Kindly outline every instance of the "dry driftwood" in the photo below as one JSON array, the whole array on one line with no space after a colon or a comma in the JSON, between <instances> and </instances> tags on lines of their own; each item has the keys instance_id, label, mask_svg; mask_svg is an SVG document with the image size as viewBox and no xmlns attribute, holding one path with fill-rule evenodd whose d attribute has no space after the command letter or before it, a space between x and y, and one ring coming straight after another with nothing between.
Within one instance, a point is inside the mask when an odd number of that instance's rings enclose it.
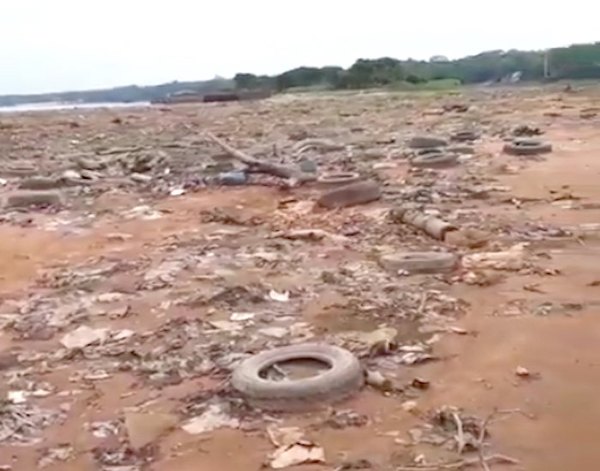
<instances>
[{"instance_id":1,"label":"dry driftwood","mask_svg":"<svg viewBox=\"0 0 600 471\"><path fill-rule=\"evenodd\" d=\"M210 140L222 148L228 154L233 158L247 165L250 171L269 174L278 177L288 179L290 186L293 186L315 180L316 176L305 173L293 167L259 160L231 146L221 139L209 132L205 133L209 140Z\"/></svg>"}]
</instances>

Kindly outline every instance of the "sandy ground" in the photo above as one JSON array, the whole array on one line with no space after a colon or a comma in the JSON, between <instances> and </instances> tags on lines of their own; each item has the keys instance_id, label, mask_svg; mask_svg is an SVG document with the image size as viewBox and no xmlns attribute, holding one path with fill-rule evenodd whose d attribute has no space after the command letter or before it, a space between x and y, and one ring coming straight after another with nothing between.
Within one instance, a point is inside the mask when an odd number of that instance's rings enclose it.
<instances>
[{"instance_id":1,"label":"sandy ground","mask_svg":"<svg viewBox=\"0 0 600 471\"><path fill-rule=\"evenodd\" d=\"M600 117L581 117L581 111L598 105L597 91L507 90L469 90L457 95L398 95L376 94L286 97L253 104L5 115L0 118L0 156L5 170L25 160L41 174L61 174L82 153L107 162L85 187L66 187L67 208L17 212L5 209L0 227L0 387L0 424L6 424L16 405L29 422L0 441L0 469L217 470L260 470L274 449L265 431L268 424L299 425L325 452L326 462L289 469L441 469L435 462L476 457L474 453L459 456L448 443L438 446L412 441L408 432L426 424L437 407L454 406L482 420L489 416L485 454L502 453L520 462L514 465L490 464L490 469L560 470L594 469L598 460L600 353L600 225ZM306 337L332 341L343 331L370 331L385 325L396 328L400 345L428 342L437 361L385 368L386 357L368 360L401 384L424 377L430 388L386 394L369 387L335 408L366 416L366 424L333 428L322 424L329 411L310 414L267 414L246 409L236 412L243 425L191 436L179 426L226 390L232 354L246 354ZM198 184L179 197L168 192L203 173L221 151L202 140L203 129L219 133L235 145L261 157L289 159L297 141L315 136L347 146L335 150L311 149L304 154L324 170L356 170L379 180L386 189L382 201L330 212L311 208L321 189L313 185L286 191L262 184L232 188ZM374 251L443 250L463 255L505 249L522 240L530 243L525 252L527 270L485 270L486 286L467 284L468 270L460 268L452 275L404 276L386 272L373 261ZM401 190L421 188L440 197L420 202L461 226L487 232L487 247L473 249L437 241L385 219L389 207L419 200ZM424 172L408 168L406 140L416 133L448 135L467 126L480 130L474 153L452 169ZM554 152L534 159L502 154L503 137L521 123L542 129ZM111 159L132 160L141 147L168 157L149 183L136 183ZM60 340L81 325L109 329L110 339L74 351L64 347ZM272 238L277 230L318 228L346 236L348 240L294 241ZM232 312L253 312L255 323L216 330L211 322L229 320ZM251 287L261 293L290 291L290 302L250 301L244 293ZM431 291L460 301L461 307L441 313L445 301L429 305ZM243 287L241 298L217 303L211 292ZM486 198L469 198L459 187L490 186ZM456 331L426 329L438 313ZM443 103L469 103L467 113L441 112ZM12 192L21 180L7 175L3 195ZM276 324L285 334L275 339L260 332ZM125 418L135 412L144 417L136 428ZM167 426L147 417L160 412ZM22 402L8 393L26 391ZM37 422L41 410L50 415L46 421ZM518 367L528 370L528 377L515 374ZM333 274L332 281L322 282L324 272ZM152 268L163 273L153 279Z\"/></svg>"}]
</instances>

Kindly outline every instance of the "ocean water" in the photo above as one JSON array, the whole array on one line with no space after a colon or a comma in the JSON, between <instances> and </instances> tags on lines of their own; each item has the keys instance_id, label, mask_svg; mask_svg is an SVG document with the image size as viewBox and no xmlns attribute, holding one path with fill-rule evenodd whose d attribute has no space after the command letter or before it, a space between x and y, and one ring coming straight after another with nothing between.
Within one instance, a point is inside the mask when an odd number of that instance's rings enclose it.
<instances>
[{"instance_id":1,"label":"ocean water","mask_svg":"<svg viewBox=\"0 0 600 471\"><path fill-rule=\"evenodd\" d=\"M84 109L113 108L145 107L150 106L149 102L118 103L114 102L100 103L72 103L50 102L46 102L42 103L35 103L12 106L0 106L0 113L10 113L44 111L61 110Z\"/></svg>"}]
</instances>

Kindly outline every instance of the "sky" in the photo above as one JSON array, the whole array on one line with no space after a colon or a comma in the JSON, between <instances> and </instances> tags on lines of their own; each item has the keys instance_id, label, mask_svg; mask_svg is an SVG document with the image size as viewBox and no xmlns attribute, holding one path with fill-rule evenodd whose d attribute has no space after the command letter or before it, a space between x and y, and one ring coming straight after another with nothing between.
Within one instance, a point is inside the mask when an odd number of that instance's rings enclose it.
<instances>
[{"instance_id":1,"label":"sky","mask_svg":"<svg viewBox=\"0 0 600 471\"><path fill-rule=\"evenodd\" d=\"M493 2L458 0L429 0L423 3L412 0L305 0L293 2L282 0L97 0L0 0L0 95L100 88L131 84L146 85L181 80L203 80L218 76L230 77L239 72L274 74L299 66L350 65L358 58L390 57L424 59L439 55L455 58L488 50L505 49L538 49L600 40L597 18L589 0L572 0L553 4L547 0L504 0Z\"/></svg>"}]
</instances>

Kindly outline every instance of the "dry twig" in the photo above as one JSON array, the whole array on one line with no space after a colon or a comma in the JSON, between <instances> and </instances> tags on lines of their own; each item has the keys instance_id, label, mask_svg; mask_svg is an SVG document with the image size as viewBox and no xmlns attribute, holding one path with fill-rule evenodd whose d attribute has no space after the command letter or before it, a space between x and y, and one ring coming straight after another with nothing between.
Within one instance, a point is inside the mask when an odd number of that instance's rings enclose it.
<instances>
[{"instance_id":1,"label":"dry twig","mask_svg":"<svg viewBox=\"0 0 600 471\"><path fill-rule=\"evenodd\" d=\"M443 463L411 466L403 466L395 469L397 471L433 471L448 470L461 469L465 467L473 466L481 463L480 457L474 458L467 458L455 461ZM486 465L493 462L501 464L515 465L520 464L520 461L505 455L498 454L494 454L489 456L483 457L483 461Z\"/></svg>"},{"instance_id":2,"label":"dry twig","mask_svg":"<svg viewBox=\"0 0 600 471\"><path fill-rule=\"evenodd\" d=\"M278 177L287 179L290 186L295 186L306 182L315 180L316 176L302 172L295 168L289 166L261 161L231 146L227 143L208 131L206 135L208 139L218 145L233 158L247 165L250 171L269 174Z\"/></svg>"},{"instance_id":3,"label":"dry twig","mask_svg":"<svg viewBox=\"0 0 600 471\"><path fill-rule=\"evenodd\" d=\"M459 456L463 452L466 445L462 422L459 415L455 411L452 415L455 422L457 429L456 442L457 440L457 449Z\"/></svg>"}]
</instances>

